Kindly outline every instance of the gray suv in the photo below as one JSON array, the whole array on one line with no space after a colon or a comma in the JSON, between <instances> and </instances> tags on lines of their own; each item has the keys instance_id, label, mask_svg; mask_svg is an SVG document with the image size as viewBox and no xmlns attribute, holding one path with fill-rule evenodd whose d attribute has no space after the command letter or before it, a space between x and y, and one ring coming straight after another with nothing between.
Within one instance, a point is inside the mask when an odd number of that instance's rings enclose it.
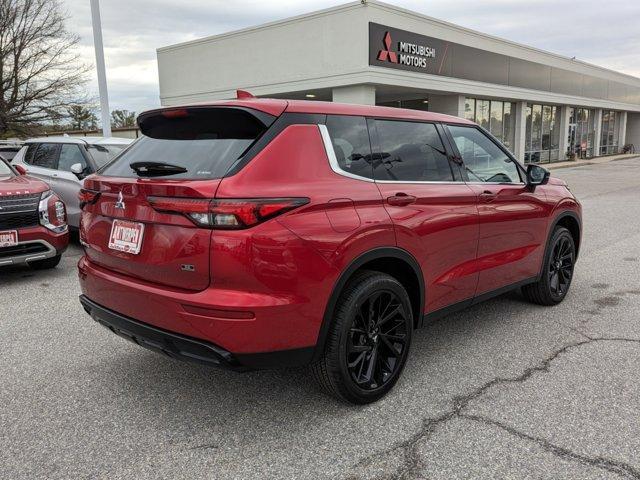
<instances>
[{"instance_id":1,"label":"gray suv","mask_svg":"<svg viewBox=\"0 0 640 480\"><path fill-rule=\"evenodd\" d=\"M31 176L44 180L66 205L68 217L68 224L72 227L79 228L80 213L78 195L84 178L102 167L128 146L134 140L125 138L81 137L60 136L29 139L13 160L11 164L23 166Z\"/></svg>"}]
</instances>

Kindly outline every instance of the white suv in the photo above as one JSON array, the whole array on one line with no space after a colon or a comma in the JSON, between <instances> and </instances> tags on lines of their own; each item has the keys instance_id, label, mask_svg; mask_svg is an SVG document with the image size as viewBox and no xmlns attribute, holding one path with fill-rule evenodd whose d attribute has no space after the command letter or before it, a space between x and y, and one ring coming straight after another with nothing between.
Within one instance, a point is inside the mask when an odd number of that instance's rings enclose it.
<instances>
[{"instance_id":1,"label":"white suv","mask_svg":"<svg viewBox=\"0 0 640 480\"><path fill-rule=\"evenodd\" d=\"M79 137L60 136L29 139L14 158L11 164L23 166L31 176L37 177L47 182L53 191L60 197L67 207L68 222L71 227L79 227L80 213L78 195L84 178L88 175L95 172L110 161L130 144L134 140L125 138Z\"/></svg>"}]
</instances>

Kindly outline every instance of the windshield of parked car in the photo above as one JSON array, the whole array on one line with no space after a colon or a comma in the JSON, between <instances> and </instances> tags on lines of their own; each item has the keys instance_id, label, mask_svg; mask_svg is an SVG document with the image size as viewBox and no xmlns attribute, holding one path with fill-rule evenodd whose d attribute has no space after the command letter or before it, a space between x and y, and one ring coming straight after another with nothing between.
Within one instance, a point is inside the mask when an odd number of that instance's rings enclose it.
<instances>
[{"instance_id":1,"label":"windshield of parked car","mask_svg":"<svg viewBox=\"0 0 640 480\"><path fill-rule=\"evenodd\" d=\"M12 170L5 161L0 160L0 177L13 176L14 172Z\"/></svg>"},{"instance_id":2,"label":"windshield of parked car","mask_svg":"<svg viewBox=\"0 0 640 480\"><path fill-rule=\"evenodd\" d=\"M89 145L88 149L93 159L96 164L97 169L99 169L108 163L126 148L127 145L115 145L101 144L99 145Z\"/></svg>"}]
</instances>

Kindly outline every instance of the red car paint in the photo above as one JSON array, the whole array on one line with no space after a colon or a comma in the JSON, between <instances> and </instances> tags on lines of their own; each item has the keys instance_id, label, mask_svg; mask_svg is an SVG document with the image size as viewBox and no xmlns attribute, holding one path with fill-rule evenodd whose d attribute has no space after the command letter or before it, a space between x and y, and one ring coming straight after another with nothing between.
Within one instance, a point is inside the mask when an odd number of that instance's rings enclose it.
<instances>
[{"instance_id":1,"label":"red car paint","mask_svg":"<svg viewBox=\"0 0 640 480\"><path fill-rule=\"evenodd\" d=\"M149 118L166 111L212 108L236 108L278 116L291 114L293 119L245 165L220 179L202 180L135 178L93 175L85 179L85 188L99 194L96 201L83 207L81 239L86 248L78 266L83 295L92 303L123 316L163 330L210 343L235 355L322 348L323 330L336 289L345 272L363 258L382 249L394 249L417 261L423 287L416 304L421 306L418 324L423 317L539 275L549 231L563 214L580 223L581 206L560 180L533 188L525 184L479 185L469 182L434 184L408 182L386 183L363 181L339 174L332 170L319 126L311 122L295 123L295 115L347 115L464 125L475 125L467 120L433 113L391 108L302 101L247 99L159 109L148 113ZM307 203L249 228L237 230L198 228L187 216L154 209L148 197L211 199L306 198ZM139 256L108 249L107 243L114 217L144 223L146 231ZM126 207L116 209L119 194ZM164 118L181 116L181 111Z\"/></svg>"},{"instance_id":2,"label":"red car paint","mask_svg":"<svg viewBox=\"0 0 640 480\"><path fill-rule=\"evenodd\" d=\"M0 174L0 231L18 231L18 244L47 242L55 251L50 254L62 254L68 245L69 237L67 229L59 233L50 230L37 221L37 207L32 209L36 219L32 221L28 219L21 221L15 218L14 209L8 205L14 205L17 200L29 195L40 198L41 194L50 190L49 186L43 181L21 174L17 170L13 170L7 175ZM14 250L12 255L7 248L0 248L0 266L24 262L24 255ZM50 205L60 201L54 193L49 199L49 214L53 213ZM39 203L37 199L32 203Z\"/></svg>"}]
</instances>

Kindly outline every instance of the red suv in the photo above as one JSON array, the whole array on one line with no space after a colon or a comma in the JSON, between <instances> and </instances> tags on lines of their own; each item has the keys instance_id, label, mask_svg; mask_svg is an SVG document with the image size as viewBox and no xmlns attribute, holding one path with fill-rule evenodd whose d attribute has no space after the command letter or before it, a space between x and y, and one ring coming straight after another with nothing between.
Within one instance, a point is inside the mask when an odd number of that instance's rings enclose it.
<instances>
[{"instance_id":1,"label":"red suv","mask_svg":"<svg viewBox=\"0 0 640 480\"><path fill-rule=\"evenodd\" d=\"M380 398L395 385L407 359L413 331L436 317L521 286L526 299L549 306L562 301L569 288L581 238L581 207L564 182L553 178L541 166L522 167L498 141L471 121L439 114L401 109L314 102L246 98L238 100L152 110L137 119L144 136L98 173L87 178L81 196L83 207L80 236L86 252L79 263L83 307L94 319L135 343L179 359L237 369L308 365L326 391L349 402L366 403Z\"/></svg>"},{"instance_id":2,"label":"red suv","mask_svg":"<svg viewBox=\"0 0 640 480\"><path fill-rule=\"evenodd\" d=\"M65 205L49 188L45 182L27 176L21 166L13 167L0 158L0 267L10 265L25 264L37 269L55 268L60 261L62 254L68 246L69 238Z\"/></svg>"}]
</instances>

